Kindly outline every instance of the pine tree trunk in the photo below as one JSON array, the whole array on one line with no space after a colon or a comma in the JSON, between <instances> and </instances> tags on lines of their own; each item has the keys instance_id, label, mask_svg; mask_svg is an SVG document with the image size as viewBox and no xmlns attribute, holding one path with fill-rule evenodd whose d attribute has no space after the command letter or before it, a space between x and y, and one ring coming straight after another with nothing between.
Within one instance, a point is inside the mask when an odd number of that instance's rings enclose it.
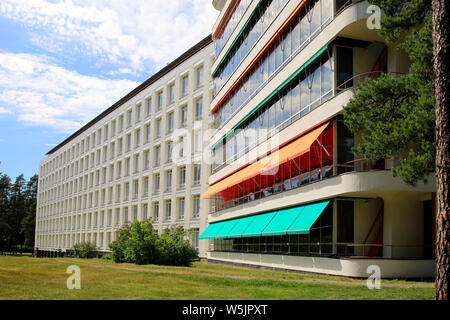
<instances>
[{"instance_id":1,"label":"pine tree trunk","mask_svg":"<svg viewBox=\"0 0 450 320\"><path fill-rule=\"evenodd\" d=\"M437 193L436 236L436 265L435 298L438 300L448 300L450 269L450 208L449 204L450 196L450 85L450 48L449 44L450 22L450 1L446 0L433 0L432 4L433 8L433 25L434 59L435 89L436 103L436 171Z\"/></svg>"}]
</instances>

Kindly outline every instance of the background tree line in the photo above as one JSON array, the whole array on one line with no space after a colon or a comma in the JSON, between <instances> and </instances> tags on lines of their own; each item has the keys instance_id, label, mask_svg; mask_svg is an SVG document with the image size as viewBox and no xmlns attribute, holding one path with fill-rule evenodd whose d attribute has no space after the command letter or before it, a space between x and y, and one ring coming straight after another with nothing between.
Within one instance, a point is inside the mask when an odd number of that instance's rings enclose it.
<instances>
[{"instance_id":1,"label":"background tree line","mask_svg":"<svg viewBox=\"0 0 450 320\"><path fill-rule=\"evenodd\" d=\"M31 249L34 247L37 195L38 179L37 175L32 176L28 181L24 178L23 174L17 177L14 183L7 175L0 172L0 252L16 252L21 248Z\"/></svg>"}]
</instances>

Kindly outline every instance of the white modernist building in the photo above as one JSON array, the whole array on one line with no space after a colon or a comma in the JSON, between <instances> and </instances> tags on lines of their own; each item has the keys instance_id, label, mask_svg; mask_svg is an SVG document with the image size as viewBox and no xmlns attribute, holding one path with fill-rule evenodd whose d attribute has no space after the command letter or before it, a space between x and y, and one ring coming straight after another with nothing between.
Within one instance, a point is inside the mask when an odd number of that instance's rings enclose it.
<instances>
[{"instance_id":1,"label":"white modernist building","mask_svg":"<svg viewBox=\"0 0 450 320\"><path fill-rule=\"evenodd\" d=\"M200 201L200 196L207 188L207 178L211 168L202 161L203 144L208 145L207 130L211 126L208 110L213 94L213 89L210 69L215 59L212 38L208 36L83 127L49 152L39 166L39 178L35 247L37 256L52 256L65 253L76 243L83 241L94 242L103 253L109 252L109 244L114 241L119 228L127 222L152 218L155 226L160 231L174 225L193 230L192 242L199 250L201 256L206 256L207 240L198 241L198 235L207 227L208 201Z\"/></svg>"},{"instance_id":2,"label":"white modernist building","mask_svg":"<svg viewBox=\"0 0 450 320\"><path fill-rule=\"evenodd\" d=\"M371 12L367 1L325 0L226 0L213 2L220 14L214 26L215 60L211 68L215 89L210 111L214 119L214 130L208 147L214 156L208 189L201 197L212 201L208 227L199 238L211 241L207 257L211 261L349 276L367 277L370 264L380 266L382 277L432 277L434 270L434 204L435 180L431 175L427 183L411 187L392 177L390 170L397 162L386 158L372 163L355 155L350 151L360 138L349 131L342 122L342 110L354 95L352 88L363 79L377 77L384 73L395 75L407 72L409 65L405 54L386 42L367 22Z\"/></svg>"}]
</instances>

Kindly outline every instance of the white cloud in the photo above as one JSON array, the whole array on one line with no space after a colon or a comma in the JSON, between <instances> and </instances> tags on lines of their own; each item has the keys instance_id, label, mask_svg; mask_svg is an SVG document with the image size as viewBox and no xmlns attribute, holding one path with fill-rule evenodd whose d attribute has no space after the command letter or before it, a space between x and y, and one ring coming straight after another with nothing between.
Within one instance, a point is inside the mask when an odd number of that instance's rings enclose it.
<instances>
[{"instance_id":1,"label":"white cloud","mask_svg":"<svg viewBox=\"0 0 450 320\"><path fill-rule=\"evenodd\" d=\"M8 114L12 114L12 111L9 110L3 107L0 107L0 116L3 115Z\"/></svg>"},{"instance_id":2,"label":"white cloud","mask_svg":"<svg viewBox=\"0 0 450 320\"><path fill-rule=\"evenodd\" d=\"M1 108L0 113L4 109L17 115L19 121L32 125L40 125L54 129L59 132L70 133L77 129L124 96L131 90L140 84L139 83L127 80L108 80L82 75L76 72L65 69L49 61L47 57L24 54L0 53L0 102L9 109Z\"/></svg>"},{"instance_id":3,"label":"white cloud","mask_svg":"<svg viewBox=\"0 0 450 320\"><path fill-rule=\"evenodd\" d=\"M147 67L152 64L158 69L176 57L210 33L218 13L212 6L211 0L101 0L1 0L0 5L0 16L19 22L29 30L31 40L39 46L50 52L64 53L69 47L71 56L77 52L83 55L89 54L99 60L119 66L127 73L148 73Z\"/></svg>"}]
</instances>

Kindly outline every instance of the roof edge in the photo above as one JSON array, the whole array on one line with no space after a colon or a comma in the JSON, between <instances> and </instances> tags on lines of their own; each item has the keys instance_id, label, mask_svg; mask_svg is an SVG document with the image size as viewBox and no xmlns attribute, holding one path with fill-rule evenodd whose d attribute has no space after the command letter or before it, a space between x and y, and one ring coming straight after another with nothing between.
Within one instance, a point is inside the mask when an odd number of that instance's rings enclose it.
<instances>
[{"instance_id":1,"label":"roof edge","mask_svg":"<svg viewBox=\"0 0 450 320\"><path fill-rule=\"evenodd\" d=\"M212 43L212 36L210 34L166 66L145 81L122 98L89 122L48 152L45 155L51 155L74 139L98 122L103 118L140 93L151 85L174 69L182 63L192 57L192 56Z\"/></svg>"}]
</instances>

